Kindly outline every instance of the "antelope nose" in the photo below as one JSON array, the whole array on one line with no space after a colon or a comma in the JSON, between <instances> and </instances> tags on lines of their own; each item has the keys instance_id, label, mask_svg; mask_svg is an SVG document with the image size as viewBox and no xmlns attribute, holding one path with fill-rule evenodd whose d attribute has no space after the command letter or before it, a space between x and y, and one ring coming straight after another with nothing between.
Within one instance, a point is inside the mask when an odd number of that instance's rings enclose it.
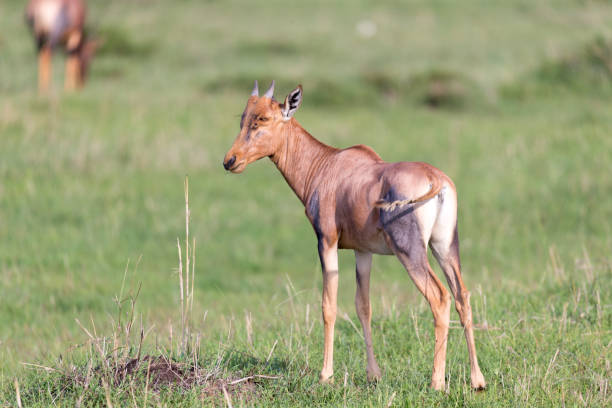
<instances>
[{"instance_id":1,"label":"antelope nose","mask_svg":"<svg viewBox=\"0 0 612 408\"><path fill-rule=\"evenodd\" d=\"M228 160L223 163L225 170L229 170L235 162L236 160L236 156L234 155Z\"/></svg>"}]
</instances>

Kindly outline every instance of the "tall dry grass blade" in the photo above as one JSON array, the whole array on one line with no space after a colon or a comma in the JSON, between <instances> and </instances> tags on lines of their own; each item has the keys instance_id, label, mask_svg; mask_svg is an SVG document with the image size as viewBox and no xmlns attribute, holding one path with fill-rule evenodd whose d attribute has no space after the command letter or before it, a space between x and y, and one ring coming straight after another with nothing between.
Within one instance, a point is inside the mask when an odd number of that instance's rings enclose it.
<instances>
[{"instance_id":1,"label":"tall dry grass blade","mask_svg":"<svg viewBox=\"0 0 612 408\"><path fill-rule=\"evenodd\" d=\"M144 337L144 332L142 320L142 315L141 313L140 336L139 342L136 359L139 363L141 357L141 353Z\"/></svg>"},{"instance_id":2,"label":"tall dry grass blade","mask_svg":"<svg viewBox=\"0 0 612 408\"><path fill-rule=\"evenodd\" d=\"M363 339L364 339L362 332L359 329L354 322L350 319L349 315L345 312L342 313L342 318L350 324L359 336Z\"/></svg>"},{"instance_id":3,"label":"tall dry grass blade","mask_svg":"<svg viewBox=\"0 0 612 408\"><path fill-rule=\"evenodd\" d=\"M584 265L584 269L586 278L588 283L592 283L594 279L594 268L591 259L587 250L585 246L583 244Z\"/></svg>"},{"instance_id":4,"label":"tall dry grass blade","mask_svg":"<svg viewBox=\"0 0 612 408\"><path fill-rule=\"evenodd\" d=\"M278 376L262 375L254 374L256 375L252 375L235 380L228 383L227 385L234 385L257 378L270 379L278 379L282 378L282 376Z\"/></svg>"},{"instance_id":5,"label":"tall dry grass blade","mask_svg":"<svg viewBox=\"0 0 612 408\"><path fill-rule=\"evenodd\" d=\"M554 363L555 362L560 350L558 347L554 355L551 359L550 361L547 369L542 382L544 383L549 374L550 370Z\"/></svg>"},{"instance_id":6,"label":"tall dry grass blade","mask_svg":"<svg viewBox=\"0 0 612 408\"><path fill-rule=\"evenodd\" d=\"M396 395L396 391L394 391L389 400L386 406L388 408L390 408L392 406L394 399Z\"/></svg>"},{"instance_id":7,"label":"tall dry grass blade","mask_svg":"<svg viewBox=\"0 0 612 408\"><path fill-rule=\"evenodd\" d=\"M149 359L148 363L146 380L145 391L144 402L143 407L146 407L147 405L148 393L149 389L150 373L151 363L151 359Z\"/></svg>"},{"instance_id":8,"label":"tall dry grass blade","mask_svg":"<svg viewBox=\"0 0 612 408\"><path fill-rule=\"evenodd\" d=\"M181 352L183 346L182 342L184 335L184 293L183 276L183 272L182 253L179 239L177 238L177 242L179 261L179 275L180 297L180 303L181 325Z\"/></svg>"},{"instance_id":9,"label":"tall dry grass blade","mask_svg":"<svg viewBox=\"0 0 612 408\"><path fill-rule=\"evenodd\" d=\"M113 408L113 405L111 400L110 389L107 382L106 382L104 378L101 379L101 380L103 387L105 391L105 395L107 403L107 407L109 408Z\"/></svg>"},{"instance_id":10,"label":"tall dry grass blade","mask_svg":"<svg viewBox=\"0 0 612 408\"><path fill-rule=\"evenodd\" d=\"M185 205L185 256L186 285L187 303L184 307L187 309L189 302L190 278L190 266L189 243L189 222L190 218L189 205L189 191L188 178L186 175L184 183ZM187 310L185 310L184 315L185 320L188 320ZM187 322L185 322L184 327L185 331L187 328ZM185 334L183 332L183 337ZM183 343L184 345L184 338Z\"/></svg>"},{"instance_id":11,"label":"tall dry grass blade","mask_svg":"<svg viewBox=\"0 0 612 408\"><path fill-rule=\"evenodd\" d=\"M192 272L191 284L190 305L190 314L192 313L193 307L194 292L195 272L196 250L196 241L195 236L192 240Z\"/></svg>"},{"instance_id":12,"label":"tall dry grass blade","mask_svg":"<svg viewBox=\"0 0 612 408\"><path fill-rule=\"evenodd\" d=\"M19 383L17 379L15 377L14 384L16 394L16 398L17 406L20 408L22 408L22 403L21 399Z\"/></svg>"},{"instance_id":13,"label":"tall dry grass blade","mask_svg":"<svg viewBox=\"0 0 612 408\"><path fill-rule=\"evenodd\" d=\"M411 318L412 318L416 336L419 343L422 347L422 344L419 333L418 320L418 316L413 312L415 311L411 310Z\"/></svg>"},{"instance_id":14,"label":"tall dry grass blade","mask_svg":"<svg viewBox=\"0 0 612 408\"><path fill-rule=\"evenodd\" d=\"M551 263L552 270L558 282L565 279L565 271L561 262L560 258L558 254L555 245L549 247L549 256Z\"/></svg>"},{"instance_id":15,"label":"tall dry grass blade","mask_svg":"<svg viewBox=\"0 0 612 408\"><path fill-rule=\"evenodd\" d=\"M276 346L277 346L278 340L279 339L276 339L272 347L266 360L266 365L269 362L271 358Z\"/></svg>"},{"instance_id":16,"label":"tall dry grass blade","mask_svg":"<svg viewBox=\"0 0 612 408\"><path fill-rule=\"evenodd\" d=\"M245 311L245 325L247 337L247 342L251 348L253 347L252 328L252 316L250 312L246 310Z\"/></svg>"},{"instance_id":17,"label":"tall dry grass blade","mask_svg":"<svg viewBox=\"0 0 612 408\"><path fill-rule=\"evenodd\" d=\"M233 408L231 400L227 391L225 385L222 385L222 389L228 408Z\"/></svg>"},{"instance_id":18,"label":"tall dry grass blade","mask_svg":"<svg viewBox=\"0 0 612 408\"><path fill-rule=\"evenodd\" d=\"M91 379L92 373L93 360L91 359L90 358L87 364L87 371L85 379L83 385L83 390L80 395L76 402L75 406L78 408L81 406L84 397L89 387Z\"/></svg>"},{"instance_id":19,"label":"tall dry grass blade","mask_svg":"<svg viewBox=\"0 0 612 408\"><path fill-rule=\"evenodd\" d=\"M55 372L62 373L62 371L55 368L50 367L32 363L20 362L24 367L24 368L28 368L32 367L34 369L41 369L47 372Z\"/></svg>"},{"instance_id":20,"label":"tall dry grass blade","mask_svg":"<svg viewBox=\"0 0 612 408\"><path fill-rule=\"evenodd\" d=\"M187 291L189 291L189 231L189 178L185 175L185 262L187 273Z\"/></svg>"},{"instance_id":21,"label":"tall dry grass blade","mask_svg":"<svg viewBox=\"0 0 612 408\"><path fill-rule=\"evenodd\" d=\"M127 273L129 269L130 259L128 259L124 270L124 274L121 285L120 290L119 296L115 298L115 302L117 303L118 309L118 324L120 327L121 323L121 317L123 297L123 292L124 290Z\"/></svg>"}]
</instances>

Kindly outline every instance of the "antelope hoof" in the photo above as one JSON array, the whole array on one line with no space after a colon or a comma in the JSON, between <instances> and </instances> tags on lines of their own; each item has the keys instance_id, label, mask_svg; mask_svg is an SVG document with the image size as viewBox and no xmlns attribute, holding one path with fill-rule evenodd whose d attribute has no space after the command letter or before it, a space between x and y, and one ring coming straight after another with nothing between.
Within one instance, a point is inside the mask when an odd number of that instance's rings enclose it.
<instances>
[{"instance_id":1,"label":"antelope hoof","mask_svg":"<svg viewBox=\"0 0 612 408\"><path fill-rule=\"evenodd\" d=\"M377 365L375 367L367 369L367 381L371 383L375 383L381 380L382 374L380 369Z\"/></svg>"},{"instance_id":2,"label":"antelope hoof","mask_svg":"<svg viewBox=\"0 0 612 408\"><path fill-rule=\"evenodd\" d=\"M322 384L333 384L334 380L333 379L333 374L327 374L321 373L319 379L319 383Z\"/></svg>"},{"instance_id":3,"label":"antelope hoof","mask_svg":"<svg viewBox=\"0 0 612 408\"><path fill-rule=\"evenodd\" d=\"M486 383L484 377L481 372L476 372L471 375L471 384L473 389L477 391L481 391L486 389Z\"/></svg>"},{"instance_id":4,"label":"antelope hoof","mask_svg":"<svg viewBox=\"0 0 612 408\"><path fill-rule=\"evenodd\" d=\"M444 378L438 379L433 379L432 377L431 387L433 390L440 391L444 391L445 387L445 382Z\"/></svg>"}]
</instances>

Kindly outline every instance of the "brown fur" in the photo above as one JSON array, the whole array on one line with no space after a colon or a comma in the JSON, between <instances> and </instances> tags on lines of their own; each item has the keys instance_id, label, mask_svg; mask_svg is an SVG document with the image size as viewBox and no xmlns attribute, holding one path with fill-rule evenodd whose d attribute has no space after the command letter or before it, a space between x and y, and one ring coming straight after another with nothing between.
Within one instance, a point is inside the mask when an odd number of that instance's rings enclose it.
<instances>
[{"instance_id":1,"label":"brown fur","mask_svg":"<svg viewBox=\"0 0 612 408\"><path fill-rule=\"evenodd\" d=\"M258 97L256 85L244 111L240 132L224 159L224 168L240 174L250 162L269 156L306 208L306 214L316 232L323 273L322 307L324 324L324 355L320 381L330 381L333 373L333 338L336 315L338 276L337 249L351 249L355 250L357 287L355 302L357 312L363 328L366 347L368 380L380 379L381 373L374 357L370 327L371 311L369 296L369 282L372 254L395 254L402 263L417 287L429 302L434 317L435 335L434 365L431 386L436 389L444 389L445 361L451 299L449 293L430 267L427 257L427 245L431 247L446 276L455 299L455 305L464 326L471 366L471 380L473 388L485 388L485 381L478 365L474 343L469 293L462 282L456 231L456 191L453 182L440 170L426 163L414 162L386 163L371 148L361 145L340 149L323 144L312 136L291 116L301 102L301 86L291 92L282 105L269 97ZM293 103L292 109L287 108L287 103Z\"/></svg>"}]
</instances>

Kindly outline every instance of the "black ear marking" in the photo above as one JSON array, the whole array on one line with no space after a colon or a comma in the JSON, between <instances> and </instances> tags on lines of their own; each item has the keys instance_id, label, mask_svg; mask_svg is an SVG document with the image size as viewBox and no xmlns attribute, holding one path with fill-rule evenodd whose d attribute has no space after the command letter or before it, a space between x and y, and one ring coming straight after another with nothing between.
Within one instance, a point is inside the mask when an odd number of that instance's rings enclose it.
<instances>
[{"instance_id":1,"label":"black ear marking","mask_svg":"<svg viewBox=\"0 0 612 408\"><path fill-rule=\"evenodd\" d=\"M301 104L302 98L302 86L298 84L298 87L289 93L285 99L285 101L282 106L282 112L284 120L289 120L294 114L297 110Z\"/></svg>"}]
</instances>

